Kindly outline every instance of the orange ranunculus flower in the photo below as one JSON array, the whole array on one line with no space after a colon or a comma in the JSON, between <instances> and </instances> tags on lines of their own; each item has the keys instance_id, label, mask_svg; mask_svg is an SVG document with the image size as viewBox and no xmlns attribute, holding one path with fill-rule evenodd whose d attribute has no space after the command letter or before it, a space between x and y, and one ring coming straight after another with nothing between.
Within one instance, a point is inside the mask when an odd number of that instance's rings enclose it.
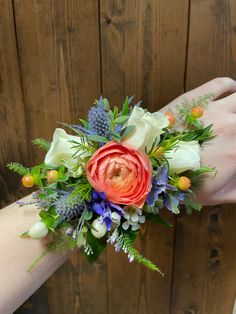
<instances>
[{"instance_id":1,"label":"orange ranunculus flower","mask_svg":"<svg viewBox=\"0 0 236 314\"><path fill-rule=\"evenodd\" d=\"M88 162L86 171L88 180L94 189L99 192L104 192L108 200L113 203L128 205L134 205L140 208L142 207L151 188L152 166L149 157L132 146L127 144L111 141L97 150Z\"/></svg>"}]
</instances>

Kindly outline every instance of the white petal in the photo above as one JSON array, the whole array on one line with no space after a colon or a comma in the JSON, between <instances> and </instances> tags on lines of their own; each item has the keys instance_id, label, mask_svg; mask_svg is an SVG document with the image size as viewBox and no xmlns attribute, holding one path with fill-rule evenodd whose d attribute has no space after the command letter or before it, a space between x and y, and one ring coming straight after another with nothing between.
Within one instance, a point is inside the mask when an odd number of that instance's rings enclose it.
<instances>
[{"instance_id":1,"label":"white petal","mask_svg":"<svg viewBox=\"0 0 236 314\"><path fill-rule=\"evenodd\" d=\"M123 223L122 226L123 229L126 230L129 228L129 223L127 221Z\"/></svg>"},{"instance_id":2,"label":"white petal","mask_svg":"<svg viewBox=\"0 0 236 314\"><path fill-rule=\"evenodd\" d=\"M139 221L140 223L144 223L145 221L145 216L139 216Z\"/></svg>"},{"instance_id":3,"label":"white petal","mask_svg":"<svg viewBox=\"0 0 236 314\"><path fill-rule=\"evenodd\" d=\"M133 214L131 217L131 221L135 223L139 221L139 217L137 213Z\"/></svg>"}]
</instances>

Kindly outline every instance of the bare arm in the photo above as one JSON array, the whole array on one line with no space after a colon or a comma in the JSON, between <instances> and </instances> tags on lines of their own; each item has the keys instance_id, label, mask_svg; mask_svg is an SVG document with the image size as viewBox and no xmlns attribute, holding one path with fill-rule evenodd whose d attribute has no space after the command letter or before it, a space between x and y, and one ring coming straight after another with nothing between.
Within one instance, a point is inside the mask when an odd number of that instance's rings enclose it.
<instances>
[{"instance_id":1,"label":"bare arm","mask_svg":"<svg viewBox=\"0 0 236 314\"><path fill-rule=\"evenodd\" d=\"M18 236L28 229L34 222L39 220L38 212L33 205L21 207L15 203L14 203L0 210L0 231L1 229L0 244L1 255L0 262L0 314L6 314L11 313L17 309L22 303L42 285L46 280L69 256L53 253L48 254L30 274L27 270L34 259L38 257L45 249L45 241L34 240L30 238L23 239ZM21 200L31 200L31 195L29 195Z\"/></svg>"}]
</instances>

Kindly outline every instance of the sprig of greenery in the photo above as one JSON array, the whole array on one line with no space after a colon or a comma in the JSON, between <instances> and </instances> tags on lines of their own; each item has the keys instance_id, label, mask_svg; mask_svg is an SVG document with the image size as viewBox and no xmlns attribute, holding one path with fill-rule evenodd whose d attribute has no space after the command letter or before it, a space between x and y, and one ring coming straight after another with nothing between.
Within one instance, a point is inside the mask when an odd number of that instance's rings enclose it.
<instances>
[{"instance_id":1,"label":"sprig of greenery","mask_svg":"<svg viewBox=\"0 0 236 314\"><path fill-rule=\"evenodd\" d=\"M137 262L142 264L151 270L159 272L160 274L164 276L164 275L158 267L151 261L144 257L133 247L134 237L132 234L133 233L124 233L123 236L123 248L122 246L123 251L124 251Z\"/></svg>"},{"instance_id":2,"label":"sprig of greenery","mask_svg":"<svg viewBox=\"0 0 236 314\"><path fill-rule=\"evenodd\" d=\"M37 138L33 140L32 141L33 145L36 145L42 149L46 151L48 151L50 148L50 144L51 146L50 142L49 142L43 138Z\"/></svg>"},{"instance_id":3,"label":"sprig of greenery","mask_svg":"<svg viewBox=\"0 0 236 314\"><path fill-rule=\"evenodd\" d=\"M16 173L17 173L22 176L26 175L30 173L30 168L25 167L21 164L16 162L11 162L7 164L6 167L10 170Z\"/></svg>"},{"instance_id":4,"label":"sprig of greenery","mask_svg":"<svg viewBox=\"0 0 236 314\"><path fill-rule=\"evenodd\" d=\"M41 260L50 253L58 251L64 254L65 254L68 248L68 241L65 236L64 236L61 234L55 234L54 236L54 240L48 244L47 245L45 249L42 253L42 254L35 258L27 270L28 273L32 272Z\"/></svg>"},{"instance_id":5,"label":"sprig of greenery","mask_svg":"<svg viewBox=\"0 0 236 314\"><path fill-rule=\"evenodd\" d=\"M195 140L199 142L199 144L203 144L202 143L210 140L216 136L213 133L213 128L212 130L213 125L212 124L204 128L190 131L182 133L182 134L176 136L176 139L184 141L191 141Z\"/></svg>"},{"instance_id":6,"label":"sprig of greenery","mask_svg":"<svg viewBox=\"0 0 236 314\"><path fill-rule=\"evenodd\" d=\"M186 209L187 214L192 214L193 209L194 210L199 211L201 210L203 206L199 203L193 199L194 197L193 195L189 194L188 193L185 199L185 203L184 205Z\"/></svg>"}]
</instances>

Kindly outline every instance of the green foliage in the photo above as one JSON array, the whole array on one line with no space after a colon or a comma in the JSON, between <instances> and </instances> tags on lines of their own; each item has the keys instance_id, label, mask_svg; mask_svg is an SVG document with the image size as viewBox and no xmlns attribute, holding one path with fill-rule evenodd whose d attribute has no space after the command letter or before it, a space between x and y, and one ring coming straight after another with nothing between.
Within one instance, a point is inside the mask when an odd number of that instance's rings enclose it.
<instances>
[{"instance_id":1,"label":"green foliage","mask_svg":"<svg viewBox=\"0 0 236 314\"><path fill-rule=\"evenodd\" d=\"M91 141L103 143L107 143L109 140L105 137L97 135L89 134L90 135L86 135L89 140Z\"/></svg>"},{"instance_id":2,"label":"green foliage","mask_svg":"<svg viewBox=\"0 0 236 314\"><path fill-rule=\"evenodd\" d=\"M29 174L30 174L30 168L25 167L21 164L16 162L11 162L7 164L6 167L10 170L17 173L22 176Z\"/></svg>"},{"instance_id":3,"label":"green foliage","mask_svg":"<svg viewBox=\"0 0 236 314\"><path fill-rule=\"evenodd\" d=\"M152 262L146 258L141 255L133 246L133 243L136 237L136 235L135 233L131 233L125 232L127 233L123 233L123 251L124 251L137 262L142 264L151 270L156 271L163 275L164 276L160 269Z\"/></svg>"},{"instance_id":4,"label":"green foliage","mask_svg":"<svg viewBox=\"0 0 236 314\"><path fill-rule=\"evenodd\" d=\"M69 198L68 199L69 202L72 201L72 204L70 205L75 205L80 199L80 202L87 201L89 201L91 196L92 188L92 187L89 183L86 178L82 178L79 180L74 184L69 185L74 188Z\"/></svg>"},{"instance_id":5,"label":"green foliage","mask_svg":"<svg viewBox=\"0 0 236 314\"><path fill-rule=\"evenodd\" d=\"M209 176L203 176L207 174L213 174L211 175L215 176L217 172L215 168L210 167L206 166L201 166L199 169L195 170L189 170L184 173L186 176L190 178L191 182L191 186L194 190L200 187L200 186L203 182L205 180L209 179Z\"/></svg>"},{"instance_id":6,"label":"green foliage","mask_svg":"<svg viewBox=\"0 0 236 314\"><path fill-rule=\"evenodd\" d=\"M93 236L90 230L88 230L86 234L86 239L92 250L93 254L88 254L85 252L86 259L91 263L95 262L103 252L106 246L106 241L104 240L98 239Z\"/></svg>"},{"instance_id":7,"label":"green foliage","mask_svg":"<svg viewBox=\"0 0 236 314\"><path fill-rule=\"evenodd\" d=\"M194 200L194 196L190 194L189 193L186 197L185 201L185 205L186 211L188 214L192 214L193 209L194 210L199 211L201 210L203 206L196 201Z\"/></svg>"},{"instance_id":8,"label":"green foliage","mask_svg":"<svg viewBox=\"0 0 236 314\"><path fill-rule=\"evenodd\" d=\"M191 110L196 106L203 108L206 108L209 102L214 96L214 94L210 93L212 94L207 94L199 97L198 99L194 99L190 101L186 98L184 98L184 100L178 109L179 109L178 119L180 123L181 119L182 120L187 124L186 128L193 127L198 130L202 129L203 128L203 124L199 121L199 119L192 116L191 114Z\"/></svg>"},{"instance_id":9,"label":"green foliage","mask_svg":"<svg viewBox=\"0 0 236 314\"><path fill-rule=\"evenodd\" d=\"M42 149L46 151L48 151L50 148L50 144L51 146L50 142L49 142L43 138L37 138L33 140L32 141L33 144L38 146Z\"/></svg>"},{"instance_id":10,"label":"green foliage","mask_svg":"<svg viewBox=\"0 0 236 314\"><path fill-rule=\"evenodd\" d=\"M184 98L184 101L180 104L179 111L180 118L184 119L187 114L189 114L193 107L198 106L202 108L206 108L209 102L210 101L214 98L214 94L210 93L209 93L202 96L199 96L198 99L193 99L190 101L186 98Z\"/></svg>"},{"instance_id":11,"label":"green foliage","mask_svg":"<svg viewBox=\"0 0 236 314\"><path fill-rule=\"evenodd\" d=\"M32 263L28 269L27 272L32 272L41 260L47 255L52 252L58 252L58 251L64 254L65 254L68 248L68 241L66 237L61 234L54 234L54 236L53 241L48 244L47 245L45 249L42 253L42 254L37 257Z\"/></svg>"},{"instance_id":12,"label":"green foliage","mask_svg":"<svg viewBox=\"0 0 236 314\"><path fill-rule=\"evenodd\" d=\"M185 141L189 141L196 140L201 144L206 141L208 141L214 138L213 132L212 128L213 126L212 124L204 128L197 130L189 131L184 133L179 136L178 137L179 140Z\"/></svg>"},{"instance_id":13,"label":"green foliage","mask_svg":"<svg viewBox=\"0 0 236 314\"><path fill-rule=\"evenodd\" d=\"M123 105L121 115L123 116L127 116L129 113L129 100L128 96L127 96Z\"/></svg>"},{"instance_id":14,"label":"green foliage","mask_svg":"<svg viewBox=\"0 0 236 314\"><path fill-rule=\"evenodd\" d=\"M45 211L46 210L41 210L39 214L40 217L42 221L47 227L49 229L54 232L55 232L56 227L58 227L58 222L61 222L61 217L55 212L54 208L51 207L49 210Z\"/></svg>"}]
</instances>

